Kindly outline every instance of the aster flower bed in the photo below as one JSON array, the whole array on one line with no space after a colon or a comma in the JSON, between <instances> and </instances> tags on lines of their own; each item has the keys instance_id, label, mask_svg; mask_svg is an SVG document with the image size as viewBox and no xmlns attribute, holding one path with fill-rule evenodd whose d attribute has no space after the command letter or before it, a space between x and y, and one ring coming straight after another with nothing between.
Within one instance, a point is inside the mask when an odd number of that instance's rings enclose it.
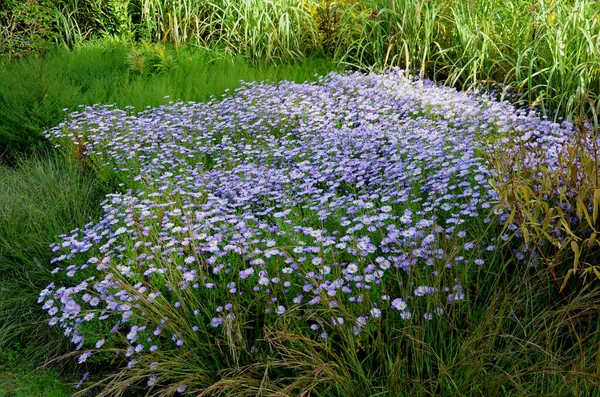
<instances>
[{"instance_id":1,"label":"aster flower bed","mask_svg":"<svg viewBox=\"0 0 600 397\"><path fill-rule=\"evenodd\" d=\"M366 343L378 333L410 324L430 324L467 303L471 279L495 257L497 235L485 232L496 225L491 203L498 197L487 181L491 176L482 157L482 143L510 133L568 135L569 127L543 121L484 95L475 96L407 77L401 70L380 75L332 74L313 84L246 84L232 95L205 103L172 103L137 114L107 106L84 107L48 133L64 146L77 147L100 172L111 173L121 182L122 192L107 196L101 219L62 237L55 246L56 281L41 292L40 302L50 315L49 325L63 327L83 363L91 357L121 357L128 367L121 376L168 392L201 390L219 379L218 370L243 366L274 354L264 340L266 328L278 327L327 345L347 331ZM199 375L192 367L206 370Z\"/></svg>"}]
</instances>

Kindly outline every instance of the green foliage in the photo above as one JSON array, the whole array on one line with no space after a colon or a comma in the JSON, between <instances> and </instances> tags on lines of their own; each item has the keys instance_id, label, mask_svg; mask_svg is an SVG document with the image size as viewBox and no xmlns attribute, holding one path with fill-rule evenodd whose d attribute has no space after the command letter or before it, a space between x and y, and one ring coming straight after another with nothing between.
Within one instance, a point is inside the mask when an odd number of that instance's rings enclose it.
<instances>
[{"instance_id":1,"label":"green foliage","mask_svg":"<svg viewBox=\"0 0 600 397\"><path fill-rule=\"evenodd\" d=\"M56 155L49 155L42 158L22 159L15 169L0 168L0 347L12 346L17 340L28 340L35 334L35 350L29 354L30 358L46 358L63 352L66 346L58 332L47 326L46 318L37 301L39 293L52 279L50 272L53 267L50 263L52 255L49 245L61 234L90 222L100 212L99 204L105 190L96 183L93 175L79 169L75 165Z\"/></svg>"},{"instance_id":2,"label":"green foliage","mask_svg":"<svg viewBox=\"0 0 600 397\"><path fill-rule=\"evenodd\" d=\"M509 1L399 0L276 0L261 1L255 0L130 0L126 1L108 0L28 0L20 3L12 0L0 9L1 52L15 55L30 52L40 46L47 47L52 42L62 42L71 48L93 37L111 37L123 42L171 43L177 48L186 43L213 48L217 47L246 58L253 64L302 58L314 52L322 52L335 58L340 64L366 70L398 66L440 82L467 89L491 82L502 83L504 88L539 108L551 118L570 117L582 106L589 117L600 112L600 102L596 94L600 91L600 3L592 0ZM576 101L581 94L593 99L584 103ZM142 70L142 62L134 68Z\"/></svg>"},{"instance_id":3,"label":"green foliage","mask_svg":"<svg viewBox=\"0 0 600 397\"><path fill-rule=\"evenodd\" d=\"M0 146L8 148L9 152L4 154L11 155L10 151L20 151L44 148L46 144L42 134L44 130L58 123L64 116L64 107L73 109L79 104L90 100L94 95L92 90L111 85L112 91L117 89L118 80L112 80L122 75L125 70L123 63L123 53L114 52L107 54L98 49L81 52L80 58L61 49L44 57L30 57L20 60L6 60L0 65L5 73L0 74Z\"/></svg>"},{"instance_id":4,"label":"green foliage","mask_svg":"<svg viewBox=\"0 0 600 397\"><path fill-rule=\"evenodd\" d=\"M175 54L164 46L149 43L145 43L141 46L132 48L127 55L126 61L127 65L131 71L136 72L142 75L146 73L157 73L159 74L168 72L177 66L177 59Z\"/></svg>"},{"instance_id":5,"label":"green foliage","mask_svg":"<svg viewBox=\"0 0 600 397\"><path fill-rule=\"evenodd\" d=\"M243 58L226 56L219 52L198 49L193 47L183 47L177 52L169 47L152 44L132 47L107 40L89 43L72 51L58 49L44 56L0 61L0 67L5 73L0 73L0 147L8 147L7 152L0 154L9 157L13 153L47 147L43 131L60 122L65 116L63 109L74 111L81 105L90 105L98 103L114 103L119 107L133 106L135 111L164 104L166 96L185 101L204 101L239 87L240 81L267 80L277 81L286 79L299 82L315 80L315 74L325 74L336 68L331 61L320 58L308 59L301 64L266 65L259 68L252 68Z\"/></svg>"},{"instance_id":6,"label":"green foliage","mask_svg":"<svg viewBox=\"0 0 600 397\"><path fill-rule=\"evenodd\" d=\"M45 369L36 369L30 359L30 355L35 354L35 347L30 345L23 347L16 343L13 347L0 349L0 392L0 397L66 397L71 395L70 388L65 381L61 379L55 370Z\"/></svg>"},{"instance_id":7,"label":"green foliage","mask_svg":"<svg viewBox=\"0 0 600 397\"><path fill-rule=\"evenodd\" d=\"M299 59L312 50L318 47L317 34L306 8L314 3L312 0L276 0L224 1L209 1L212 11L210 23L207 27L211 32L217 32L215 45L223 44L234 53L247 57L255 64L266 61L280 60Z\"/></svg>"},{"instance_id":8,"label":"green foliage","mask_svg":"<svg viewBox=\"0 0 600 397\"><path fill-rule=\"evenodd\" d=\"M391 2L379 0L371 0L358 3L344 10L340 35L345 38L341 45L336 50L336 57L340 62L362 69L374 68L379 69L394 66L399 66L408 70L418 70L420 77L432 76L434 62L442 49L444 28L440 23L440 17L447 5L442 1L419 1L403 0Z\"/></svg>"},{"instance_id":9,"label":"green foliage","mask_svg":"<svg viewBox=\"0 0 600 397\"><path fill-rule=\"evenodd\" d=\"M571 117L583 109L589 118L599 113L600 71L600 3L591 0L511 1L457 1L449 0L415 1L400 0L396 1L370 0L342 8L339 46L335 50L336 61L366 70L397 66L411 70L440 82L466 89L490 82L502 83L505 89L514 93L521 99L538 106L543 113L555 119L562 116ZM590 97L590 101L582 102L577 100L581 95Z\"/></svg>"},{"instance_id":10,"label":"green foliage","mask_svg":"<svg viewBox=\"0 0 600 397\"><path fill-rule=\"evenodd\" d=\"M210 30L211 7L208 3L194 0L177 0L173 1L161 0L141 0L138 7L141 11L140 18L140 29L143 38L156 42L170 42L178 46L184 43L202 44L212 34Z\"/></svg>"},{"instance_id":11,"label":"green foliage","mask_svg":"<svg viewBox=\"0 0 600 397\"><path fill-rule=\"evenodd\" d=\"M571 276L577 275L586 280L590 275L592 281L600 279L600 268L598 261L600 254L600 149L598 145L598 131L590 130L590 123L581 121L576 135L560 149L555 162L546 160L553 155L537 147L515 140L509 142L509 146L492 152L490 163L495 170L494 186L499 196L498 208L506 210L510 213L505 227L515 224L526 245L537 251L544 265L549 269L561 291L567 284Z\"/></svg>"},{"instance_id":12,"label":"green foliage","mask_svg":"<svg viewBox=\"0 0 600 397\"><path fill-rule=\"evenodd\" d=\"M490 395L524 396L537 395L585 395L597 389L598 383L594 375L598 369L595 346L600 336L597 330L598 293L575 296L568 305L553 304L552 293L540 288L540 280L528 271L507 277L506 268L497 267L497 271L479 275L477 288L471 292L473 308L463 315L452 314L437 323L423 323L401 329L390 329L384 319L367 339L357 339L351 333L334 335L330 344L299 338L292 331L280 325L267 337L275 358L236 372L239 380L232 379L224 385L236 395L252 395L252 390L260 386L284 395L301 395L308 392L320 396L371 395L392 396L434 395L441 396ZM272 376L265 382L261 377L264 373Z\"/></svg>"},{"instance_id":13,"label":"green foliage","mask_svg":"<svg viewBox=\"0 0 600 397\"><path fill-rule=\"evenodd\" d=\"M316 30L307 9L318 4L313 0L304 0L228 1L214 0L203 2L195 0L179 0L175 1L157 0L142 0L139 7L141 11L140 29L143 38L158 42L171 42L178 48L183 42L212 47L222 47L233 54L245 56L253 63L268 61L298 59L319 46Z\"/></svg>"},{"instance_id":14,"label":"green foliage","mask_svg":"<svg viewBox=\"0 0 600 397\"><path fill-rule=\"evenodd\" d=\"M60 31L66 44L71 47L82 44L86 40L110 37L125 42L129 42L135 40L136 30L134 20L139 18L139 13L136 9L135 4L129 0L59 0L55 2L60 25Z\"/></svg>"},{"instance_id":15,"label":"green foliage","mask_svg":"<svg viewBox=\"0 0 600 397\"><path fill-rule=\"evenodd\" d=\"M47 0L35 0L17 1L13 0L0 4L0 54L7 54L10 56L21 57L28 54L36 53L53 44L60 39L60 32L54 12L55 10L51 1Z\"/></svg>"},{"instance_id":16,"label":"green foliage","mask_svg":"<svg viewBox=\"0 0 600 397\"><path fill-rule=\"evenodd\" d=\"M184 303L179 311L163 299L157 299L152 304L143 299L138 300L149 318L159 320L168 315L163 331L194 338L194 347L183 352L165 351L155 358L162 363L154 369L149 357L140 357L133 367L125 369L92 385L104 387L97 396L118 396L139 385L144 385L151 374L161 379L177 379L198 395L215 396L256 396L258 390L265 395L359 396L364 395L397 396L432 395L440 396L489 395L525 396L544 395L589 395L600 386L598 379L597 345L599 341L600 291L574 294L568 301L557 302L558 290L548 272L522 268L506 258L511 256L510 248L496 251L493 262L474 276L474 287L467 291L470 309L448 313L434 322L415 320L402 328L393 327L391 319L383 317L358 337L343 327L334 328L324 341L306 337L301 327L303 312L291 312L268 324L253 321L224 323L225 330L222 337L211 337L209 332L193 331L194 315L186 308L211 306L192 293L173 290L174 298ZM162 389L160 395L173 395L178 384ZM311 313L311 321L318 321L332 313ZM173 271L165 275L172 284L180 281ZM264 325L267 329L258 340L255 332ZM132 289L130 282L123 282L123 289ZM253 352L251 346L261 347Z\"/></svg>"}]
</instances>

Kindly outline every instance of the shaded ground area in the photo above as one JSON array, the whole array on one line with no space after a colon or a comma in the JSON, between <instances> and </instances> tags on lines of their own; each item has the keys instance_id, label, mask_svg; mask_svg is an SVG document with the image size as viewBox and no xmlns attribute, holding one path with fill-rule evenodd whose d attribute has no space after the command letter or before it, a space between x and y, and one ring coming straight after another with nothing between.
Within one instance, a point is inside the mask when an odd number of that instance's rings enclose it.
<instances>
[{"instance_id":1,"label":"shaded ground area","mask_svg":"<svg viewBox=\"0 0 600 397\"><path fill-rule=\"evenodd\" d=\"M28 351L21 351L4 349L0 351L0 397L62 397L71 395L71 388L65 381L60 379L56 371L49 369L37 369L33 364L28 361Z\"/></svg>"}]
</instances>

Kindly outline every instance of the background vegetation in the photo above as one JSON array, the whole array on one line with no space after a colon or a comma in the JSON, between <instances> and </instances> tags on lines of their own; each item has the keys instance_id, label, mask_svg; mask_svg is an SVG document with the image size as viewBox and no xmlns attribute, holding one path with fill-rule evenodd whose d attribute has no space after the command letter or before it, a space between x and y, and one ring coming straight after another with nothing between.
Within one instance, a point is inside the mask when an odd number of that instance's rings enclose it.
<instances>
[{"instance_id":1,"label":"background vegetation","mask_svg":"<svg viewBox=\"0 0 600 397\"><path fill-rule=\"evenodd\" d=\"M9 0L0 4L0 54L9 59L47 52L56 45L78 50L71 54L26 60L25 64L5 63L0 66L6 71L1 78L0 146L39 147L39 124L46 128L58 121L63 106L71 108L76 104L89 104L92 98L127 103L134 91L142 88L138 82L123 83L131 78L122 62L124 56L132 72L142 74L166 73L170 77L159 79L173 86L184 87L182 77L190 76L190 82L202 77L206 62L216 53L190 57L189 49L181 49L183 44L219 50L219 54L239 56L253 66L302 60L307 57L326 56L339 67L369 70L399 66L424 77L465 89L494 84L504 99L523 102L553 119L572 118L574 114L584 114L598 126L600 79L600 3L590 0L513 0L509 1L397 0L259 0L230 1L166 0L58 0ZM92 65L100 76L88 87L83 84L85 76L80 74L81 65ZM197 86L174 93L184 100L200 100L203 87ZM123 44L91 49L77 49L92 39L105 39ZM109 96L124 85L126 93L118 100ZM145 94L160 96L159 89L153 85ZM235 85L239 76L225 75L227 80ZM54 94L59 88L65 91L58 97Z\"/></svg>"},{"instance_id":2,"label":"background vegetation","mask_svg":"<svg viewBox=\"0 0 600 397\"><path fill-rule=\"evenodd\" d=\"M16 56L38 51L51 43L59 43L72 48L94 37L109 37L124 42L171 43L177 48L183 44L222 49L229 53L242 56L254 63L295 60L317 53L332 57L339 64L367 70L397 65L438 81L466 88L483 83L496 82L553 117L568 115L583 104L588 115L597 115L599 106L597 95L600 85L600 5L594 0L512 0L508 1L400 0L232 0L132 0L124 1L102 0L8 0L0 8L1 52Z\"/></svg>"},{"instance_id":3,"label":"background vegetation","mask_svg":"<svg viewBox=\"0 0 600 397\"><path fill-rule=\"evenodd\" d=\"M48 155L41 157L21 158L13 169L0 167L0 356L2 358L0 368L0 395L12 396L17 395L66 395L67 388L56 379L56 372L32 371L46 360L64 354L68 346L59 332L47 326L47 321L37 302L40 290L52 281L50 260L54 257L49 245L59 235L77 227L82 227L101 211L99 204L106 190L95 181L94 175L83 170L60 155Z\"/></svg>"},{"instance_id":4,"label":"background vegetation","mask_svg":"<svg viewBox=\"0 0 600 397\"><path fill-rule=\"evenodd\" d=\"M157 106L166 103L165 97L187 101L204 101L240 87L241 81L270 80L313 81L316 74L323 75L336 68L331 62L322 58L307 59L302 64L268 65L253 67L242 58L229 56L213 51L190 48L177 50L169 47L148 44L134 47L106 40L89 44L71 51L64 49L49 50L45 55L0 61L0 67L4 71L0 75L0 147L4 147L5 161L9 161L14 153L48 146L42 131L60 122L69 111L73 111L81 105L91 105L97 103L115 104L119 107L129 106L138 111L148 106Z\"/></svg>"},{"instance_id":5,"label":"background vegetation","mask_svg":"<svg viewBox=\"0 0 600 397\"><path fill-rule=\"evenodd\" d=\"M550 118L577 120L590 135L600 124L600 3L592 0L510 0L506 1L404 0L209 0L4 0L0 5L0 165L0 277L0 356L7 364L0 372L0 395L33 395L44 387L44 395L70 395L53 371L30 373L42 358L54 357L67 351L37 305L37 293L50 282L50 245L58 236L97 217L102 196L114 187L99 183L94 174L51 150L42 133L79 106L105 102L139 110L164 103L166 98L200 101L235 90L242 80L313 80L316 75L348 67L361 70L379 70L394 66L463 89L494 85L502 97L537 109ZM281 360L274 365L296 375L295 388L311 388L317 372L325 381L320 385L323 395L353 394L371 380L391 376L399 382L391 386L414 396L432 392L468 395L501 390L504 395L593 395L598 392L599 296L597 286L575 280L562 291L550 269L572 267L577 254L572 246L556 248L542 245L540 252L548 258L546 270L516 270L510 245L498 252L495 270L483 276L473 294L476 304L464 317L447 319L434 333L417 327L405 331L405 342L383 342L378 348L406 351L406 361L396 362L394 357L364 357L352 350L323 350L308 343L295 349L282 350ZM578 199L591 209L597 208L598 173L597 152L580 145L567 160L576 165L581 155L590 167L569 169L580 178L559 193L576 207L563 220L576 223L573 239L588 258L579 271L595 268L594 243L584 211L576 209ZM536 195L509 195L515 184L503 184L505 204L544 217L548 208L559 208L565 202L538 188L546 178L564 179L565 175L536 176L541 179L524 184ZM230 393L255 392L249 375L241 372L230 386ZM526 147L512 157L498 155L490 160L499 168L513 164L519 153L532 153ZM373 360L388 360L383 373L369 373ZM282 349L286 335L281 331L272 335L273 347ZM527 170L509 173L510 180L527 180ZM590 211L591 229L600 231L597 217ZM530 232L534 224L523 215L522 228ZM590 280L594 270L572 272ZM548 237L538 230L532 241L539 242ZM306 361L306 357L318 357L321 366ZM255 368L255 376L270 368ZM38 334L34 344L28 336Z\"/></svg>"}]
</instances>

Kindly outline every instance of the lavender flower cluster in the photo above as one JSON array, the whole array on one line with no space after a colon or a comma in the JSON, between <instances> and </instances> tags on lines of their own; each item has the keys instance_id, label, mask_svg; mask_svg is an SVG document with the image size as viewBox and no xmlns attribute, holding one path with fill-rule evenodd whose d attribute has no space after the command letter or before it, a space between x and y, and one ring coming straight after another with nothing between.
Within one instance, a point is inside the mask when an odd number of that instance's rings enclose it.
<instances>
[{"instance_id":1,"label":"lavender flower cluster","mask_svg":"<svg viewBox=\"0 0 600 397\"><path fill-rule=\"evenodd\" d=\"M134 361L164 349L184 349L195 340L190 332L163 332L174 315L153 316L152 305L189 316L192 332L226 333L233 322L263 315L266 323L293 316L306 324L306 332L324 340L334 327L349 327L358 335L379 322L433 321L465 298L465 275L485 265L486 255L494 250L495 237L476 236L472 225L487 225L495 193L488 183L490 175L481 156L481 142L516 130L525 134L547 129L559 135L562 127L519 112L509 104L497 102L486 96L469 94L408 77L399 69L383 74L332 74L313 84L281 83L277 84L247 83L233 94L207 103L172 103L136 114L108 106L84 107L47 134L53 139L83 146L86 157L100 168L112 170L122 183L123 192L107 195L102 218L64 236L54 245L57 280L40 293L40 304L82 353L79 361L85 361L93 350L112 346ZM125 335L125 342L110 335Z\"/></svg>"}]
</instances>

